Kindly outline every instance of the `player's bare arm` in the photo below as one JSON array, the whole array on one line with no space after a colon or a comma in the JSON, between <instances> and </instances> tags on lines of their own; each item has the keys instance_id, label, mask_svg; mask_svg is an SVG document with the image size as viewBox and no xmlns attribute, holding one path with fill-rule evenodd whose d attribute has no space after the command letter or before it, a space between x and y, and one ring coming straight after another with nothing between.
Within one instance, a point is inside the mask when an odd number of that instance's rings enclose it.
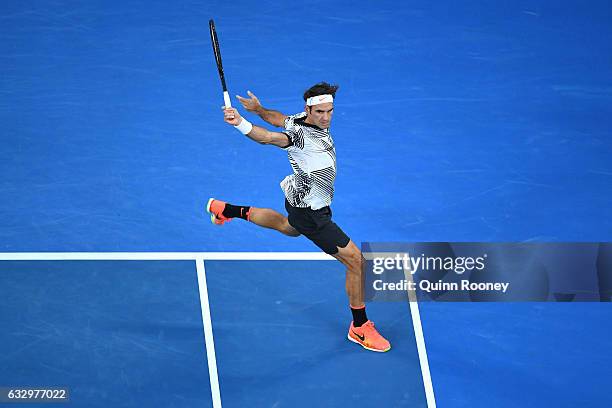
<instances>
[{"instance_id":1,"label":"player's bare arm","mask_svg":"<svg viewBox=\"0 0 612 408\"><path fill-rule=\"evenodd\" d=\"M247 111L255 113L260 116L263 120L272 125L278 127L283 127L285 119L288 116L278 111L273 110L264 108L257 97L250 91L247 91L249 98L245 98L237 94L236 97L242 105Z\"/></svg>"},{"instance_id":2,"label":"player's bare arm","mask_svg":"<svg viewBox=\"0 0 612 408\"><path fill-rule=\"evenodd\" d=\"M268 144L284 148L289 145L289 140L286 134L278 132L273 132L261 127L253 125L251 130L245 135L249 138L261 144ZM224 121L230 125L237 126L241 124L244 120L235 108L227 108L223 106L224 114Z\"/></svg>"}]
</instances>

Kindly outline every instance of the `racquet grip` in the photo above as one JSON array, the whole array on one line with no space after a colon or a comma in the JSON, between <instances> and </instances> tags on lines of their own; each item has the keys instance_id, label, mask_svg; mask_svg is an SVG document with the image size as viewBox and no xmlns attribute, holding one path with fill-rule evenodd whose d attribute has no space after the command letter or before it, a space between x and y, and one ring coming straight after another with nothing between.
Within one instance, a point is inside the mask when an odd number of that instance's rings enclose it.
<instances>
[{"instance_id":1,"label":"racquet grip","mask_svg":"<svg viewBox=\"0 0 612 408\"><path fill-rule=\"evenodd\" d=\"M223 95L225 106L227 108L232 107L230 97L228 92L224 90Z\"/></svg>"}]
</instances>

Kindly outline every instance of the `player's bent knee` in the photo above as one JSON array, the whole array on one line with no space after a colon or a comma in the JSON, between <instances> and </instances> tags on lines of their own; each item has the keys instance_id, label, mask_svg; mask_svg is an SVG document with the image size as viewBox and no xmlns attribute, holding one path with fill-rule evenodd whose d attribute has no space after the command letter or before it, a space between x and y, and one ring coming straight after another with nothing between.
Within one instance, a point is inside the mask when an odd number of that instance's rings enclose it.
<instances>
[{"instance_id":1,"label":"player's bent knee","mask_svg":"<svg viewBox=\"0 0 612 408\"><path fill-rule=\"evenodd\" d=\"M285 232L286 235L292 237L299 237L301 234L297 231L293 229L293 230Z\"/></svg>"},{"instance_id":2,"label":"player's bent knee","mask_svg":"<svg viewBox=\"0 0 612 408\"><path fill-rule=\"evenodd\" d=\"M355 270L362 268L364 259L361 252L357 246L351 241L344 247L338 247L337 257L344 261L344 262L348 268Z\"/></svg>"},{"instance_id":3,"label":"player's bent knee","mask_svg":"<svg viewBox=\"0 0 612 408\"><path fill-rule=\"evenodd\" d=\"M355 270L360 271L362 270L363 265L361 256L354 256L356 257L351 257L349 263L350 261L350 267Z\"/></svg>"},{"instance_id":4,"label":"player's bent knee","mask_svg":"<svg viewBox=\"0 0 612 408\"><path fill-rule=\"evenodd\" d=\"M286 235L292 237L297 237L301 235L295 228L290 225L287 219L285 219L282 227L281 232Z\"/></svg>"}]
</instances>

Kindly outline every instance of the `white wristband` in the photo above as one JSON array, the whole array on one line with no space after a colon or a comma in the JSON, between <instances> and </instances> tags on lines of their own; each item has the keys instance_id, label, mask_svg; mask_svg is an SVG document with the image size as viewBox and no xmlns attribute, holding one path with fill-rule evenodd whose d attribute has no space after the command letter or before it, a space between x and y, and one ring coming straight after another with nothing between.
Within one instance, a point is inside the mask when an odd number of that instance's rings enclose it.
<instances>
[{"instance_id":1,"label":"white wristband","mask_svg":"<svg viewBox=\"0 0 612 408\"><path fill-rule=\"evenodd\" d=\"M244 118L243 117L241 121L238 125L234 126L235 128L243 134L246 135L251 132L252 128L253 130L253 125L248 121Z\"/></svg>"}]
</instances>

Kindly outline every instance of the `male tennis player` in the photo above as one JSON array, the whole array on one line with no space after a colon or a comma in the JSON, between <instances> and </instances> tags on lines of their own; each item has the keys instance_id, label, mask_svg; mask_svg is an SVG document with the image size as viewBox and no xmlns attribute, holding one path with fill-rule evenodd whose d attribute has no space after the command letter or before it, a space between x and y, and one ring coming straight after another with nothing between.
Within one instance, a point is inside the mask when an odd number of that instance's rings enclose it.
<instances>
[{"instance_id":1,"label":"male tennis player","mask_svg":"<svg viewBox=\"0 0 612 408\"><path fill-rule=\"evenodd\" d=\"M304 235L325 252L333 256L346 266L346 288L353 317L348 333L348 339L372 351L385 352L390 349L390 343L380 335L366 315L363 293L363 258L361 252L351 239L332 221L330 205L333 197L336 172L336 160L334 144L329 129L333 113L335 92L339 88L323 82L310 87L304 94L305 111L288 117L277 111L264 108L255 95L248 91L249 98L237 97L246 110L257 114L266 122L277 127L284 127L283 132L273 132L253 124L241 117L236 108L224 108L224 120L242 133L258 143L274 145L287 151L293 174L286 177L281 183L285 198L285 207L288 213L287 217L271 209L234 205L212 198L208 201L207 208L213 223L221 225L233 218L241 218L257 225L273 229L292 237Z\"/></svg>"}]
</instances>

